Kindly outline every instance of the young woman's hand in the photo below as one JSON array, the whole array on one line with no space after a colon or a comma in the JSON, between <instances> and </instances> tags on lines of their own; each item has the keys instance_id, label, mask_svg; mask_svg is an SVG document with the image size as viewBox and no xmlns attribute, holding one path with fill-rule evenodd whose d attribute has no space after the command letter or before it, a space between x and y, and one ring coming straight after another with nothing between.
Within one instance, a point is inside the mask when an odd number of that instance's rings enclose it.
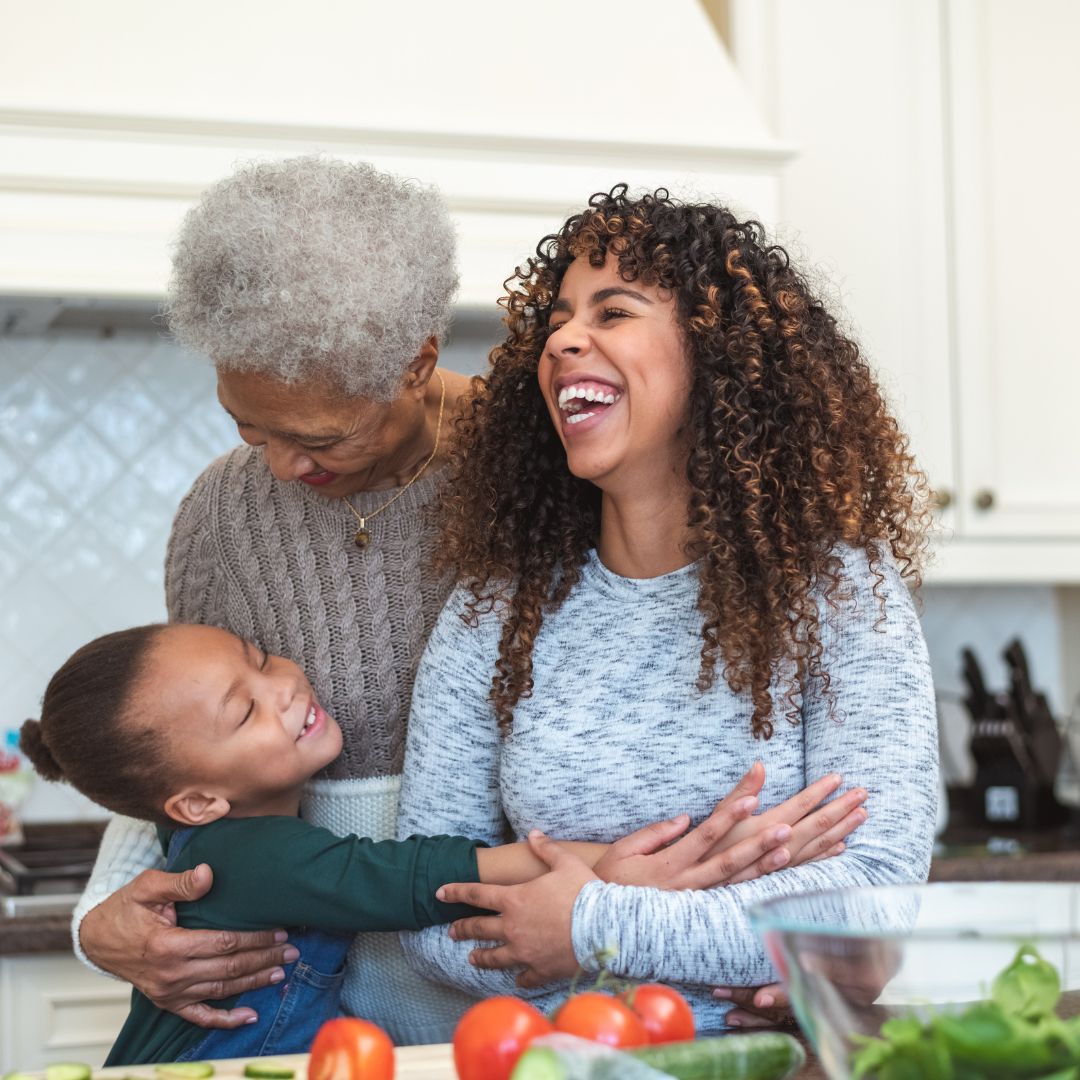
<instances>
[{"instance_id":1,"label":"young woman's hand","mask_svg":"<svg viewBox=\"0 0 1080 1080\"><path fill-rule=\"evenodd\" d=\"M712 992L715 998L734 1002L735 1007L726 1014L725 1023L732 1027L751 1028L762 1028L793 1025L795 1021L788 997L780 983L757 987L716 987Z\"/></svg>"},{"instance_id":2,"label":"young woman's hand","mask_svg":"<svg viewBox=\"0 0 1080 1080\"><path fill-rule=\"evenodd\" d=\"M749 880L781 869L840 854L844 849L843 840L866 819L864 789L855 789L822 806L822 802L837 789L842 779L835 775L823 778L766 813L752 815L765 780L765 769L758 761L700 825L683 835L690 821L684 814L669 821L654 823L616 841L594 866L595 874L607 882L672 889L707 888Z\"/></svg>"},{"instance_id":3,"label":"young woman's hand","mask_svg":"<svg viewBox=\"0 0 1080 1080\"><path fill-rule=\"evenodd\" d=\"M827 803L823 801L837 790L843 780L838 774L832 774L817 781L769 811L738 822L719 840L711 852L712 856L724 853L764 830L771 830L784 825L791 826L791 835L784 845L791 857L787 865L794 866L835 856L843 852L845 839L868 818L864 805L868 794L864 788L854 788ZM753 865L732 876L729 884L761 876ZM759 779L764 783L764 767L756 762L741 784L761 770Z\"/></svg>"},{"instance_id":4,"label":"young woman's hand","mask_svg":"<svg viewBox=\"0 0 1080 1080\"><path fill-rule=\"evenodd\" d=\"M93 963L131 983L159 1007L203 1028L234 1028L255 1021L256 1013L247 1007L225 1011L208 1006L205 1002L280 982L284 975L281 965L297 958L298 950L287 943L284 930L240 932L183 929L176 926L175 902L197 900L208 892L213 880L210 866L202 865L178 875L155 870L144 871L85 915L79 929L80 944Z\"/></svg>"},{"instance_id":5,"label":"young woman's hand","mask_svg":"<svg viewBox=\"0 0 1080 1080\"><path fill-rule=\"evenodd\" d=\"M758 764L748 772L705 820L687 834L689 819L685 814L670 820L651 824L614 842L593 868L598 877L612 883L672 889L701 889L765 874L787 865L791 856L785 845L793 833L791 827L783 822L772 822L744 833L738 841L730 842L731 834L740 821L748 824L762 820L750 817L758 803L757 796L764 782L764 769Z\"/></svg>"},{"instance_id":6,"label":"young woman's hand","mask_svg":"<svg viewBox=\"0 0 1080 1080\"><path fill-rule=\"evenodd\" d=\"M587 882L596 879L596 875L586 863L536 829L529 833L528 842L535 855L550 867L550 872L522 884L508 886L476 883L455 883L442 886L435 895L444 902L463 903L494 911L497 915L468 917L451 924L448 931L453 940L498 941L496 946L472 950L468 960L476 967L487 969L524 968L515 981L522 987L537 987L552 980L573 977L579 966L572 947L571 925L573 906L578 894Z\"/></svg>"}]
</instances>

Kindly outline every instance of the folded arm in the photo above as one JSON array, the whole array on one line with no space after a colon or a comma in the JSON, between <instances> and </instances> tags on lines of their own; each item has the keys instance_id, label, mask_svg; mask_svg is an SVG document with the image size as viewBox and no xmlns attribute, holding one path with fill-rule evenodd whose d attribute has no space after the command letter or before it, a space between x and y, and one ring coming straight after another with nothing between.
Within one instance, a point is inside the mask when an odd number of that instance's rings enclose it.
<instances>
[{"instance_id":1,"label":"folded arm","mask_svg":"<svg viewBox=\"0 0 1080 1080\"><path fill-rule=\"evenodd\" d=\"M703 984L752 985L771 981L775 974L748 921L748 910L768 897L812 889L924 880L928 870L937 797L937 754L934 700L925 647L906 588L890 566L880 590L887 597L884 622L863 561L853 598L821 629L830 689L814 684L805 689L802 711L805 773L811 776L837 771L868 789L869 818L839 857L787 869L772 876L701 892L667 892L608 884L567 870L565 889L557 890L547 880L542 904L531 904L540 884L506 890L504 905L491 893L450 895L505 912L532 912L519 923L532 941L550 940L559 950L569 902L574 961L594 967L596 953L614 946L618 956L608 964L614 972L632 977ZM566 970L565 957L558 962L513 941L513 918L504 918L503 940L511 947L478 954L480 964L498 960L525 967L527 984ZM432 942L430 959L452 972L459 969L460 951ZM466 972L458 976L475 984L478 975Z\"/></svg>"}]
</instances>

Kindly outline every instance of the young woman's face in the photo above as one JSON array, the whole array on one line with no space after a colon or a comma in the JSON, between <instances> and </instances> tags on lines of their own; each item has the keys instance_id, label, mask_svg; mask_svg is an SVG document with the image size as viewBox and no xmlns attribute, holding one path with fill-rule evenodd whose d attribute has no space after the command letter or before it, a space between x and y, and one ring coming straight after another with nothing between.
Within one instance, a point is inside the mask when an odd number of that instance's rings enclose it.
<instances>
[{"instance_id":1,"label":"young woman's face","mask_svg":"<svg viewBox=\"0 0 1080 1080\"><path fill-rule=\"evenodd\" d=\"M211 626L177 625L165 629L150 652L143 684L154 709L167 719L168 756L183 784L226 798L239 815L294 790L339 755L343 738L336 722L321 708L305 675L292 661L265 653L235 635Z\"/></svg>"},{"instance_id":2,"label":"young woman's face","mask_svg":"<svg viewBox=\"0 0 1080 1080\"><path fill-rule=\"evenodd\" d=\"M218 399L236 423L241 438L250 445L261 447L267 464L277 481L300 481L329 497L341 497L366 489L371 479L380 480L410 453L418 424L423 424L423 394L404 392L388 405L357 398L344 398L339 391L319 383L289 383L251 371L223 370L218 372Z\"/></svg>"},{"instance_id":3,"label":"young woman's face","mask_svg":"<svg viewBox=\"0 0 1080 1080\"><path fill-rule=\"evenodd\" d=\"M593 267L579 256L566 271L549 319L551 331L538 367L539 386L566 451L570 472L605 489L658 477L672 469L681 474L686 458L685 428L690 390L690 371L678 322L674 296L658 288L621 279L616 262L610 255L602 267Z\"/></svg>"}]
</instances>

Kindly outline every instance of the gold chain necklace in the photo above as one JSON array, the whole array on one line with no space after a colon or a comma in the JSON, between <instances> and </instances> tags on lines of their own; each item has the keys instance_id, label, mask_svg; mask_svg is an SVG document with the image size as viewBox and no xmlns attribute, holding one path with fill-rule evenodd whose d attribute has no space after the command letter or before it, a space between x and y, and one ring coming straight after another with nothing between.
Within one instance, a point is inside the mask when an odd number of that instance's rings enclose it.
<instances>
[{"instance_id":1,"label":"gold chain necklace","mask_svg":"<svg viewBox=\"0 0 1080 1080\"><path fill-rule=\"evenodd\" d=\"M445 394L445 383L441 374L436 370L436 374L440 381L441 393L434 446L431 453L415 473L402 487L398 492L382 505L363 516L345 497L345 505L358 520L359 526L353 538L356 546L362 550L371 543L371 534L367 527L367 522L390 507L398 499L420 478L436 455L439 447L444 412Z\"/></svg>"}]
</instances>

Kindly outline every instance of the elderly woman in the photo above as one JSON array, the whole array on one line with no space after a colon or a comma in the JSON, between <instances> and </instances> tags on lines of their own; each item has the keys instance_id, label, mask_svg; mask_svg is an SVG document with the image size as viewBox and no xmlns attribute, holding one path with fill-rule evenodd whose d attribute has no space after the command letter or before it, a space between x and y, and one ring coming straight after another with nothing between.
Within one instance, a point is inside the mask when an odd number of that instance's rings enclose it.
<instances>
[{"instance_id":1,"label":"elderly woman","mask_svg":"<svg viewBox=\"0 0 1080 1080\"><path fill-rule=\"evenodd\" d=\"M187 217L177 243L168 306L169 328L180 342L213 358L220 400L246 443L215 462L199 477L177 513L167 554L166 582L169 619L223 626L299 663L344 732L344 751L309 788L303 815L319 825L381 839L393 836L412 680L423 647L450 585L428 569L434 549L431 514L453 420L468 380L435 366L457 287L454 234L445 205L436 191L361 166L312 157L247 166L211 188ZM95 873L75 914L75 941L88 958L197 1022L234 1025L249 1019L248 1010L218 1016L199 1002L273 980L296 951L272 935L237 935L235 942L207 933L171 930L169 904L207 891L211 874L175 880L159 873L133 875L163 864L153 827L118 817L108 827ZM381 1022L400 1041L430 1041L463 1008L460 995L418 980L401 961L395 935L367 934L354 945L344 1000L348 1010Z\"/></svg>"},{"instance_id":2,"label":"elderly woman","mask_svg":"<svg viewBox=\"0 0 1080 1080\"><path fill-rule=\"evenodd\" d=\"M208 467L183 502L174 523L165 569L170 619L221 626L299 664L343 731L343 750L306 792L304 818L337 832L384 838L393 836L413 680L421 652L450 589L450 579L432 571L438 475L448 456L449 428L462 411L467 379L435 367L456 286L453 234L445 207L436 192L360 165L305 158L246 167L210 189L186 219L177 244L169 304L169 325L179 341L213 358L220 398L246 443ZM226 934L176 929L173 903L199 897L211 887L211 867L175 877L161 873L162 854L152 826L116 818L107 831L95 872L74 918L75 947L99 967L126 978L160 1006L202 1025L237 1026L251 1019L250 1009L216 1010L204 1004L282 979L280 964L297 958L282 934ZM441 1041L471 999L412 974L395 935L361 934L350 953L342 1002L348 1012L379 1022L399 1043ZM820 783L750 826L760 834L792 825L785 855L795 864L829 853L855 824L853 795L837 800L822 815L804 816L839 780ZM427 793L438 802L454 802L445 788ZM749 777L756 792L765 778L760 768Z\"/></svg>"}]
</instances>

